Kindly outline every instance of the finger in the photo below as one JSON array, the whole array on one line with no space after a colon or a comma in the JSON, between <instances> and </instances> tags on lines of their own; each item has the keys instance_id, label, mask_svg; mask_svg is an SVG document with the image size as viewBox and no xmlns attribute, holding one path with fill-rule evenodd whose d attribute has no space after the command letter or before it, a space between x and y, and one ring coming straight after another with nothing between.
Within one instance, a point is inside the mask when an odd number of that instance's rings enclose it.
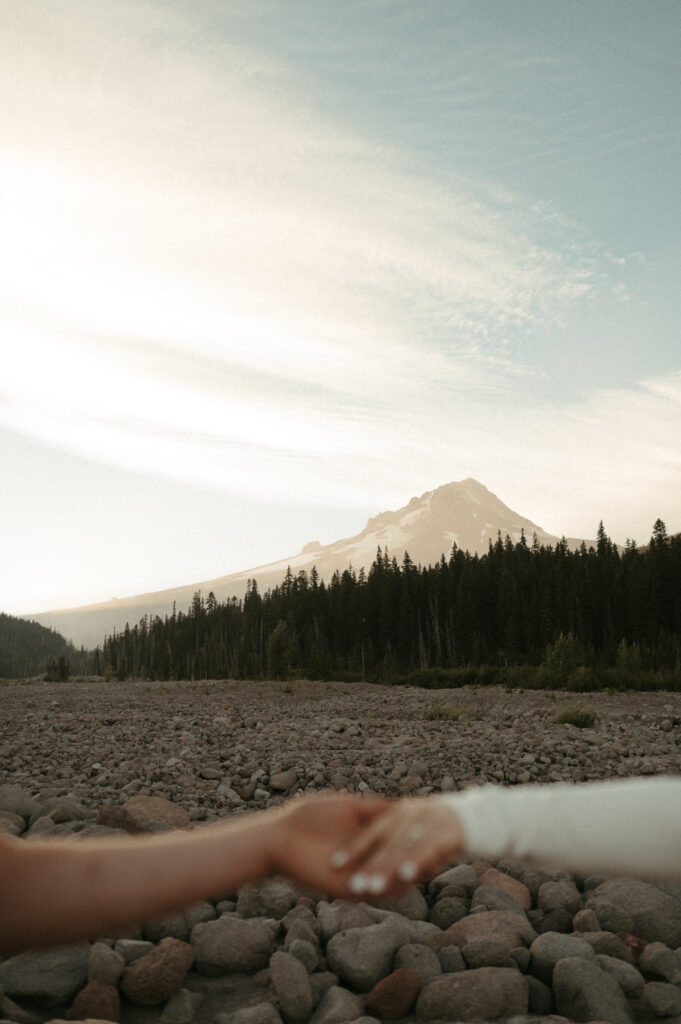
<instances>
[{"instance_id":1,"label":"finger","mask_svg":"<svg viewBox=\"0 0 681 1024\"><path fill-rule=\"evenodd\" d=\"M386 829L388 825L385 816L381 815L378 819L365 827L348 842L335 851L331 858L331 866L335 868L351 868L370 856L375 849L386 841Z\"/></svg>"}]
</instances>

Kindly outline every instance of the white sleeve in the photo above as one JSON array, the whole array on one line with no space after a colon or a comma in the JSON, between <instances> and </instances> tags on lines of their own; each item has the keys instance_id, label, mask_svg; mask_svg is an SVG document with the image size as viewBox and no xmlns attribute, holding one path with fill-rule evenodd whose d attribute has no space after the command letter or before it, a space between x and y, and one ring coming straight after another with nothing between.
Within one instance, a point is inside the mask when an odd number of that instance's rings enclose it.
<instances>
[{"instance_id":1,"label":"white sleeve","mask_svg":"<svg viewBox=\"0 0 681 1024\"><path fill-rule=\"evenodd\" d=\"M512 787L485 786L440 796L457 814L463 829L466 852L488 859L498 859L504 856L552 865L583 874L599 873L681 879L681 777L640 778L579 785L564 784Z\"/></svg>"}]
</instances>

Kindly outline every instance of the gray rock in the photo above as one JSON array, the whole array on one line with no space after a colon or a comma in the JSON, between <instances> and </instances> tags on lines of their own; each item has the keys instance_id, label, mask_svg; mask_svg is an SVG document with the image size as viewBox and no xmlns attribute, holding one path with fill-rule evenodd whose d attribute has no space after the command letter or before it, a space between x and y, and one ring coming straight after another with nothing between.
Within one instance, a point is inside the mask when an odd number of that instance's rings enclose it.
<instances>
[{"instance_id":1,"label":"gray rock","mask_svg":"<svg viewBox=\"0 0 681 1024\"><path fill-rule=\"evenodd\" d=\"M121 938L116 941L114 949L124 960L126 965L130 965L142 957L146 955L154 948L154 944L148 940Z\"/></svg>"},{"instance_id":2,"label":"gray rock","mask_svg":"<svg viewBox=\"0 0 681 1024\"><path fill-rule=\"evenodd\" d=\"M506 910L497 910L493 911L484 911L471 915L452 925L445 934L446 941L462 947L467 943L482 938L492 938L507 943L509 950L524 945L530 945L537 937L536 933L525 917Z\"/></svg>"},{"instance_id":3,"label":"gray rock","mask_svg":"<svg viewBox=\"0 0 681 1024\"><path fill-rule=\"evenodd\" d=\"M354 928L337 934L331 938L326 948L326 954L329 967L358 992L368 992L385 975L389 973L394 955L399 947L410 941L409 930L395 915L378 924L363 928Z\"/></svg>"},{"instance_id":4,"label":"gray rock","mask_svg":"<svg viewBox=\"0 0 681 1024\"><path fill-rule=\"evenodd\" d=\"M512 959L508 946L504 943L490 938L481 938L468 943L462 947L461 952L468 969L474 969L482 967L517 967L516 961Z\"/></svg>"},{"instance_id":5,"label":"gray rock","mask_svg":"<svg viewBox=\"0 0 681 1024\"><path fill-rule=\"evenodd\" d=\"M442 967L436 953L427 947L420 944L408 943L398 950L394 958L392 966L394 970L405 967L415 970L418 975L422 987L435 977L439 976L442 972ZM449 947L449 949L456 949L456 947Z\"/></svg>"},{"instance_id":6,"label":"gray rock","mask_svg":"<svg viewBox=\"0 0 681 1024\"><path fill-rule=\"evenodd\" d=\"M425 898L418 888L412 887L405 892L402 896L388 903L382 903L381 908L398 914L405 918L415 921L425 921L428 917L428 905Z\"/></svg>"},{"instance_id":7,"label":"gray rock","mask_svg":"<svg viewBox=\"0 0 681 1024\"><path fill-rule=\"evenodd\" d=\"M551 988L533 976L528 975L526 979L528 983L528 1009L534 1013L548 1014L552 1012L554 1008L554 1003L553 994Z\"/></svg>"},{"instance_id":8,"label":"gray rock","mask_svg":"<svg viewBox=\"0 0 681 1024\"><path fill-rule=\"evenodd\" d=\"M193 928L196 924L216 919L216 911L213 905L206 901L195 904L184 911L184 917L187 928L187 934L190 935Z\"/></svg>"},{"instance_id":9,"label":"gray rock","mask_svg":"<svg viewBox=\"0 0 681 1024\"><path fill-rule=\"evenodd\" d=\"M681 1014L681 990L675 985L665 982L652 981L645 984L643 996L644 1003L652 1010L656 1017L661 1018L669 1017Z\"/></svg>"},{"instance_id":10,"label":"gray rock","mask_svg":"<svg viewBox=\"0 0 681 1024\"><path fill-rule=\"evenodd\" d=\"M0 962L0 986L6 995L12 999L25 1000L47 1009L63 1004L70 1003L77 993L87 982L89 950L87 946L82 945L38 953L23 953Z\"/></svg>"},{"instance_id":11,"label":"gray rock","mask_svg":"<svg viewBox=\"0 0 681 1024\"><path fill-rule=\"evenodd\" d=\"M428 885L428 892L437 898L440 892L448 885L457 885L462 887L470 898L478 885L478 876L475 868L471 865L461 864L442 873L434 878Z\"/></svg>"},{"instance_id":12,"label":"gray rock","mask_svg":"<svg viewBox=\"0 0 681 1024\"><path fill-rule=\"evenodd\" d=\"M279 920L283 919L295 904L300 893L285 881L275 879L259 883L250 883L242 886L238 893L237 906L237 912L244 918L265 917Z\"/></svg>"},{"instance_id":13,"label":"gray rock","mask_svg":"<svg viewBox=\"0 0 681 1024\"><path fill-rule=\"evenodd\" d=\"M331 903L321 900L317 907L317 917L322 941L325 945L335 934L345 930L370 926L376 923L366 907L342 900L336 900Z\"/></svg>"},{"instance_id":14,"label":"gray rock","mask_svg":"<svg viewBox=\"0 0 681 1024\"><path fill-rule=\"evenodd\" d=\"M528 1012L529 991L527 981L516 969L506 968L484 967L479 969L444 975L429 982L418 996L415 1012L417 1019L424 1020L484 1021L511 1014Z\"/></svg>"},{"instance_id":15,"label":"gray rock","mask_svg":"<svg viewBox=\"0 0 681 1024\"><path fill-rule=\"evenodd\" d=\"M503 910L512 912L520 915L526 919L525 909L510 895L500 889L481 884L476 890L471 901L471 911L481 906L486 910Z\"/></svg>"},{"instance_id":16,"label":"gray rock","mask_svg":"<svg viewBox=\"0 0 681 1024\"><path fill-rule=\"evenodd\" d=\"M215 1024L283 1024L281 1017L275 1007L270 1002L263 1002L228 1012L218 1012L214 1018Z\"/></svg>"},{"instance_id":17,"label":"gray rock","mask_svg":"<svg viewBox=\"0 0 681 1024\"><path fill-rule=\"evenodd\" d=\"M20 816L28 821L33 817L42 814L42 805L35 800L29 791L18 784L5 783L0 786L0 810L7 811Z\"/></svg>"},{"instance_id":18,"label":"gray rock","mask_svg":"<svg viewBox=\"0 0 681 1024\"><path fill-rule=\"evenodd\" d=\"M169 999L161 1014L161 1024L192 1024L203 997L201 993L192 992L183 987Z\"/></svg>"},{"instance_id":19,"label":"gray rock","mask_svg":"<svg viewBox=\"0 0 681 1024\"><path fill-rule=\"evenodd\" d=\"M275 929L263 919L253 918L246 920L236 917L222 916L218 920L197 924L192 931L191 942L195 955L195 965L198 972L205 975L219 975L231 973L253 973L267 966L275 945Z\"/></svg>"},{"instance_id":20,"label":"gray rock","mask_svg":"<svg viewBox=\"0 0 681 1024\"><path fill-rule=\"evenodd\" d=\"M630 914L633 922L632 933L647 941L661 941L671 948L678 948L681 944L681 902L654 885L631 879L622 878L607 881L595 890L595 896L605 899Z\"/></svg>"},{"instance_id":21,"label":"gray rock","mask_svg":"<svg viewBox=\"0 0 681 1024\"><path fill-rule=\"evenodd\" d=\"M446 930L453 924L467 916L468 912L466 904L462 899L454 897L444 897L439 899L430 909L428 920L442 930Z\"/></svg>"},{"instance_id":22,"label":"gray rock","mask_svg":"<svg viewBox=\"0 0 681 1024\"><path fill-rule=\"evenodd\" d=\"M602 1021L608 1024L632 1024L632 1017L624 995L617 981L603 970L595 960L589 961L582 958L570 956L558 961L553 972L553 990L557 1011L575 1020L588 1021Z\"/></svg>"},{"instance_id":23,"label":"gray rock","mask_svg":"<svg viewBox=\"0 0 681 1024\"><path fill-rule=\"evenodd\" d=\"M97 941L89 948L88 971L88 981L93 981L116 986L123 973L126 965L124 957L106 944Z\"/></svg>"},{"instance_id":24,"label":"gray rock","mask_svg":"<svg viewBox=\"0 0 681 1024\"><path fill-rule=\"evenodd\" d=\"M329 971L320 971L311 975L309 980L312 992L314 1005L317 1006L328 989L334 986L339 986L339 979L337 975Z\"/></svg>"},{"instance_id":25,"label":"gray rock","mask_svg":"<svg viewBox=\"0 0 681 1024\"><path fill-rule=\"evenodd\" d=\"M274 953L269 962L272 984L276 994L281 1016L287 1024L299 1024L309 1018L313 1009L313 998L307 970L297 958L286 952L280 951Z\"/></svg>"},{"instance_id":26,"label":"gray rock","mask_svg":"<svg viewBox=\"0 0 681 1024\"><path fill-rule=\"evenodd\" d=\"M288 790L297 782L298 774L296 769L291 769L284 771L271 774L269 780L269 788L277 792L283 792Z\"/></svg>"},{"instance_id":27,"label":"gray rock","mask_svg":"<svg viewBox=\"0 0 681 1024\"><path fill-rule=\"evenodd\" d=\"M598 954L596 958L599 967L612 977L619 985L624 995L630 999L637 999L641 997L644 987L644 979L634 966L621 960L604 954Z\"/></svg>"},{"instance_id":28,"label":"gray rock","mask_svg":"<svg viewBox=\"0 0 681 1024\"><path fill-rule=\"evenodd\" d=\"M653 942L645 947L639 958L639 966L642 971L664 980L673 984L681 984L681 950L672 951L662 943Z\"/></svg>"},{"instance_id":29,"label":"gray rock","mask_svg":"<svg viewBox=\"0 0 681 1024\"><path fill-rule=\"evenodd\" d=\"M298 960L304 967L308 974L312 974L316 969L319 963L320 957L319 949L317 945L302 939L294 939L291 943L286 945L286 951Z\"/></svg>"},{"instance_id":30,"label":"gray rock","mask_svg":"<svg viewBox=\"0 0 681 1024\"><path fill-rule=\"evenodd\" d=\"M592 947L580 938L553 932L549 932L539 936L530 947L531 959L529 969L530 973L546 984L551 985L555 966L561 959L570 958L595 962L596 955Z\"/></svg>"},{"instance_id":31,"label":"gray rock","mask_svg":"<svg viewBox=\"0 0 681 1024\"><path fill-rule=\"evenodd\" d=\"M623 941L618 936L606 931L600 931L596 932L580 932L579 937L589 944L594 950L595 954L601 954L621 960L629 964L634 964L634 957Z\"/></svg>"},{"instance_id":32,"label":"gray rock","mask_svg":"<svg viewBox=\"0 0 681 1024\"><path fill-rule=\"evenodd\" d=\"M601 929L601 925L597 916L592 909L582 909L574 915L572 923L574 932L581 932L586 931L594 932Z\"/></svg>"},{"instance_id":33,"label":"gray rock","mask_svg":"<svg viewBox=\"0 0 681 1024\"><path fill-rule=\"evenodd\" d=\"M586 910L593 911L598 920L600 929L615 933L619 931L633 932L634 922L630 913L623 906L618 906L606 899L591 896L587 899Z\"/></svg>"},{"instance_id":34,"label":"gray rock","mask_svg":"<svg viewBox=\"0 0 681 1024\"><path fill-rule=\"evenodd\" d=\"M466 965L460 949L454 945L442 947L437 953L438 959L443 973L457 973L466 969Z\"/></svg>"},{"instance_id":35,"label":"gray rock","mask_svg":"<svg viewBox=\"0 0 681 1024\"><path fill-rule=\"evenodd\" d=\"M537 894L537 906L545 913L560 909L569 911L571 915L577 913L582 907L582 898L573 880L565 878L558 881L546 881L540 887Z\"/></svg>"},{"instance_id":36,"label":"gray rock","mask_svg":"<svg viewBox=\"0 0 681 1024\"><path fill-rule=\"evenodd\" d=\"M332 986L327 989L310 1021L310 1024L344 1024L344 1022L355 1021L364 1014L364 1002L356 995L338 986Z\"/></svg>"},{"instance_id":37,"label":"gray rock","mask_svg":"<svg viewBox=\"0 0 681 1024\"><path fill-rule=\"evenodd\" d=\"M164 938L171 937L184 941L188 939L190 933L184 913L179 912L157 920L146 922L142 926L145 939L156 944Z\"/></svg>"}]
</instances>

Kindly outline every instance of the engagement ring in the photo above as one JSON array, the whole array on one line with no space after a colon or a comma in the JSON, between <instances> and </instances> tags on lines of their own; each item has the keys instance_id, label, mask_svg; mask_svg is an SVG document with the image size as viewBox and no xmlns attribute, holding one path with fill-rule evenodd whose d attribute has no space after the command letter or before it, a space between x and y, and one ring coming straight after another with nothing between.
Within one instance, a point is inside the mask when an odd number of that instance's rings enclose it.
<instances>
[{"instance_id":1,"label":"engagement ring","mask_svg":"<svg viewBox=\"0 0 681 1024\"><path fill-rule=\"evenodd\" d=\"M411 840L415 842L418 842L423 839L425 835L425 831L423 827L416 824L409 827L408 831L408 835Z\"/></svg>"}]
</instances>

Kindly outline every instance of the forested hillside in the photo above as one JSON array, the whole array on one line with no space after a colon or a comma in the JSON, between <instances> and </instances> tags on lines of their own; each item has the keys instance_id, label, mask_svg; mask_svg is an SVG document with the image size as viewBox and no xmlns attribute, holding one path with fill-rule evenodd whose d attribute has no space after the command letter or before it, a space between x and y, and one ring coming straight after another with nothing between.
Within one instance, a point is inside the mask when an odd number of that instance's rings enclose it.
<instances>
[{"instance_id":1,"label":"forested hillside","mask_svg":"<svg viewBox=\"0 0 681 1024\"><path fill-rule=\"evenodd\" d=\"M35 622L0 613L0 678L24 678L47 672L55 678L68 676L69 671L80 670L85 658L85 652L79 652L60 634Z\"/></svg>"},{"instance_id":2,"label":"forested hillside","mask_svg":"<svg viewBox=\"0 0 681 1024\"><path fill-rule=\"evenodd\" d=\"M188 611L141 622L108 639L96 655L100 669L124 678L246 678L299 676L394 681L406 676L429 685L473 678L483 681L514 680L519 685L568 685L576 689L596 688L606 682L622 686L634 675L646 686L681 686L681 537L668 538L664 523L656 521L650 545L640 550L632 542L620 553L600 525L596 546L571 551L563 540L554 547L498 539L482 557L454 548L434 566L416 567L406 554L401 564L380 549L369 571L336 573L326 586L315 572L287 573L281 585L263 595L251 584L244 600L221 603L197 593Z\"/></svg>"}]
</instances>

